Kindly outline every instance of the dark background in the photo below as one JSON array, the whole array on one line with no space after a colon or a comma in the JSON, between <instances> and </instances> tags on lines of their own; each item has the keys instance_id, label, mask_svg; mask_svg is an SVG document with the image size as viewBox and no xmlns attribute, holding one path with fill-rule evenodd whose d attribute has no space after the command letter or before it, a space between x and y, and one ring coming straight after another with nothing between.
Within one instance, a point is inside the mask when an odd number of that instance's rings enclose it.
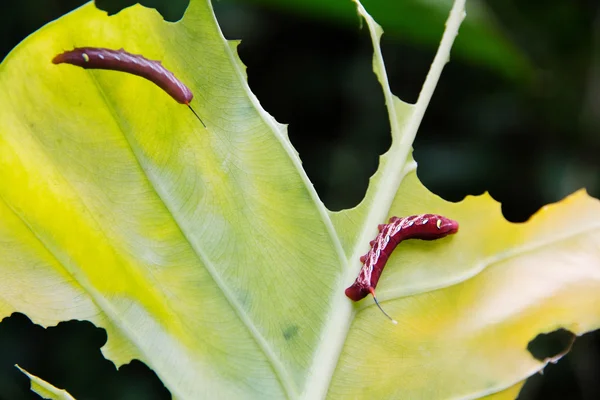
<instances>
[{"instance_id":1,"label":"dark background","mask_svg":"<svg viewBox=\"0 0 600 400\"><path fill-rule=\"evenodd\" d=\"M503 205L504 214L510 221L524 221L544 204L557 201L583 186L595 197L600 197L600 10L597 0L490 0L483 2L497 28L498 42L485 41L486 23L481 30L464 25L414 143L419 177L429 189L449 200L458 201L466 195L488 192ZM364 195L369 178L377 169L378 157L390 146L389 127L380 87L371 69L372 50L366 29L361 30L351 1L342 12L327 12L283 0L220 0L213 3L226 38L243 40L238 52L248 68L249 84L265 109L281 122L289 124L289 137L299 152L306 171L326 205L335 210L355 206ZM156 376L137 360L118 369L102 358L99 349L107 339L104 331L87 322L66 322L48 330L34 325L24 316L16 314L0 323L0 399L40 399L28 390L29 381L12 367L15 363L69 391L78 399L148 399L171 398ZM432 12L411 15L406 12L391 15L376 4L401 0L370 0L364 4L386 31L381 44L393 92L406 101L415 102L442 32L445 15ZM568 356L527 381L520 399L600 399L600 334L592 333L578 339ZM0 5L0 58L39 27L84 3L76 0L1 0ZM185 0L151 0L141 3L156 8L169 20L179 20L187 4ZM536 342L538 356L550 355L566 344L570 335L562 333ZM122 0L97 0L97 6L113 13L134 2ZM515 54L501 52L509 43ZM407 18L402 24L392 25L393 19Z\"/></svg>"}]
</instances>

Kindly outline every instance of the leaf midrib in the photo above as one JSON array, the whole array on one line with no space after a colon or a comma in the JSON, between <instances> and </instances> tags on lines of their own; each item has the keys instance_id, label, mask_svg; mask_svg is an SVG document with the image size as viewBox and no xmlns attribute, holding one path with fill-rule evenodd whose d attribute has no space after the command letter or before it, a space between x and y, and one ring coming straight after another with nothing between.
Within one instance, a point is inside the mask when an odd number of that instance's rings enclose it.
<instances>
[{"instance_id":1,"label":"leaf midrib","mask_svg":"<svg viewBox=\"0 0 600 400\"><path fill-rule=\"evenodd\" d=\"M209 6L213 12L213 18L223 44L225 51L229 58L231 64L236 72L239 81L255 109L266 123L274 135L279 141L291 160L303 183L320 215L330 239L334 246L340 265L347 266L347 258L327 209L319 197L302 166L298 154L292 146L288 136L281 134L280 130L275 124L274 118L262 109L256 97L251 91L246 80L244 72L239 69L240 65L236 61L232 49L227 40L224 36L217 21L210 1L208 1ZM309 371L308 378L304 386L304 393L300 396L296 390L294 393L294 398L300 398L305 397L306 393L312 389L311 375ZM317 345L313 354L319 354L319 345ZM335 311L334 307L330 307L330 314ZM317 362L315 357L313 357L313 365ZM327 329L322 331L326 333ZM328 317L326 320L331 321Z\"/></svg>"},{"instance_id":2,"label":"leaf midrib","mask_svg":"<svg viewBox=\"0 0 600 400\"><path fill-rule=\"evenodd\" d=\"M390 148L380 159L388 158L381 175L380 179L376 184L371 208L364 219L364 223L357 237L350 260L357 258L359 248L366 243L371 232L370 221L381 221L388 212L405 175L396 171L406 172L408 157L418 128L421 122L445 63L449 56L450 49L464 16L464 0L455 0L441 42L416 103L406 123L400 127L396 110L396 101L402 101L390 91L385 65L380 46L380 37L377 31L378 26L362 5L359 0L353 0L356 4L361 18L364 18L369 27L375 60L382 75L377 77L383 90L389 117L392 134L392 144ZM356 312L354 307L353 312L344 327L334 326L334 319L330 320L324 331L324 337L334 336L339 344L336 349L335 360L323 360L318 358L315 362L323 367L316 367L317 373L312 372L315 378L326 375L327 388L311 388L303 394L304 398L308 399L325 397L343 349L345 341ZM350 261L346 259L346 267L338 289L341 293L352 271L347 265ZM366 198L368 197L372 182L370 183Z\"/></svg>"}]
</instances>

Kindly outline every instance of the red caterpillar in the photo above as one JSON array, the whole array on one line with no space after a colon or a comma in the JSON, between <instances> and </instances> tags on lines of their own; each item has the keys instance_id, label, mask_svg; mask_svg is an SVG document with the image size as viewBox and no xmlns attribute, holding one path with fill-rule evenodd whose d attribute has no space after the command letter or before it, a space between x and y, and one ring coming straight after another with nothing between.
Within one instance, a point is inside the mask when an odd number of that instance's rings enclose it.
<instances>
[{"instance_id":1,"label":"red caterpillar","mask_svg":"<svg viewBox=\"0 0 600 400\"><path fill-rule=\"evenodd\" d=\"M187 105L205 127L203 122L189 104L193 98L193 95L189 88L176 78L174 74L163 66L160 61L146 59L143 55L132 54L122 49L118 50L114 50L102 48L86 47L82 47L61 53L53 58L52 63L57 64L66 63L78 66L87 69L99 69L121 71L142 77L154 83L170 95L175 100L181 104Z\"/></svg>"},{"instance_id":2,"label":"red caterpillar","mask_svg":"<svg viewBox=\"0 0 600 400\"><path fill-rule=\"evenodd\" d=\"M422 214L402 218L391 217L388 224L378 225L379 233L375 239L370 242L371 248L367 254L360 257L360 261L364 263L358 276L354 283L345 290L345 295L354 301L359 301L371 293L379 309L393 322L397 324L381 307L375 295L375 289L384 267L391 253L400 242L407 239L435 240L457 232L459 227L457 222L442 216L433 214Z\"/></svg>"}]
</instances>

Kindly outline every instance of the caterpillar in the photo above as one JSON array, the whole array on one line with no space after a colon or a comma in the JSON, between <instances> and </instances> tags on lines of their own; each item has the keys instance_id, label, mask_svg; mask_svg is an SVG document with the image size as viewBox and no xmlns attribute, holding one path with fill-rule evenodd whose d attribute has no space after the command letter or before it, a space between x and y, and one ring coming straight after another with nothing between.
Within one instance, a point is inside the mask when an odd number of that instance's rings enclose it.
<instances>
[{"instance_id":1,"label":"caterpillar","mask_svg":"<svg viewBox=\"0 0 600 400\"><path fill-rule=\"evenodd\" d=\"M205 127L207 127L202 120L189 104L193 98L191 90L162 65L160 61L147 59L141 55L129 53L123 49L117 50L113 50L104 48L86 47L81 47L56 55L52 61L55 64L67 63L81 67L85 69L97 69L121 71L145 78L158 86L179 103L187 105Z\"/></svg>"},{"instance_id":2,"label":"caterpillar","mask_svg":"<svg viewBox=\"0 0 600 400\"><path fill-rule=\"evenodd\" d=\"M394 324L398 323L384 311L376 298L375 289L388 259L395 248L402 241L408 239L435 240L457 232L459 223L448 218L434 214L421 214L401 218L397 217L391 217L388 224L378 225L379 233L375 239L370 242L371 248L360 260L363 264L358 276L353 284L345 290L346 296L354 301L359 301L371 293L377 306Z\"/></svg>"}]
</instances>

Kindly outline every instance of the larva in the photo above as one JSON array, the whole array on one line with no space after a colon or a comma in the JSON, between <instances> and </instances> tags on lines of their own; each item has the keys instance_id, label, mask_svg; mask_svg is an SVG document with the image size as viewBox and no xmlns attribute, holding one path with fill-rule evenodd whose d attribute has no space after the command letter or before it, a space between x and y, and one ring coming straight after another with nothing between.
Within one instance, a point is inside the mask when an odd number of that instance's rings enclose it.
<instances>
[{"instance_id":1,"label":"larva","mask_svg":"<svg viewBox=\"0 0 600 400\"><path fill-rule=\"evenodd\" d=\"M181 104L187 105L200 121L205 126L202 120L189 104L193 98L191 90L162 65L160 61L147 59L141 55L129 53L123 49L117 50L113 50L104 48L86 47L81 47L56 55L52 61L55 64L67 63L87 69L99 69L121 71L145 78L158 86L171 96L175 100Z\"/></svg>"},{"instance_id":2,"label":"larva","mask_svg":"<svg viewBox=\"0 0 600 400\"><path fill-rule=\"evenodd\" d=\"M346 296L354 301L359 301L371 293L379 309L393 322L397 323L381 307L375 295L375 289L388 259L395 248L402 241L408 239L435 240L457 232L459 227L457 222L442 216L433 214L422 214L402 218L396 217L391 217L388 224L378 225L379 233L375 239L370 242L371 248L360 260L363 264L358 276L353 284L345 290Z\"/></svg>"}]
</instances>

